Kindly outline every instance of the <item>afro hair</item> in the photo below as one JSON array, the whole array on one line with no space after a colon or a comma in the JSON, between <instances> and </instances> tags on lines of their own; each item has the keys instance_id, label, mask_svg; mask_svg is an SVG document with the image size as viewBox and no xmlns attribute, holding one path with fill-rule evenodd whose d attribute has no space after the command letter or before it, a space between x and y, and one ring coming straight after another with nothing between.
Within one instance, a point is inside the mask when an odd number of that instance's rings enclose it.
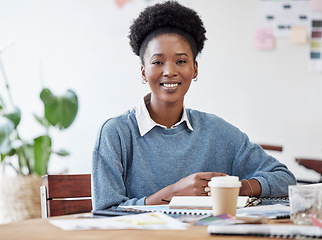
<instances>
[{"instance_id":1,"label":"afro hair","mask_svg":"<svg viewBox=\"0 0 322 240\"><path fill-rule=\"evenodd\" d=\"M163 3L158 3L154 5L146 7L133 22L133 23L130 27L130 32L129 36L130 41L130 45L134 53L142 58L142 53L140 50L142 44L148 36L152 34L153 32L166 33L174 32L179 34L186 38L190 45L195 45L196 51L195 55L201 52L204 46L205 39L207 39L205 35L206 31L202 21L198 14L195 11L180 4L175 1L167 1ZM190 42L192 37L194 44Z\"/></svg>"}]
</instances>

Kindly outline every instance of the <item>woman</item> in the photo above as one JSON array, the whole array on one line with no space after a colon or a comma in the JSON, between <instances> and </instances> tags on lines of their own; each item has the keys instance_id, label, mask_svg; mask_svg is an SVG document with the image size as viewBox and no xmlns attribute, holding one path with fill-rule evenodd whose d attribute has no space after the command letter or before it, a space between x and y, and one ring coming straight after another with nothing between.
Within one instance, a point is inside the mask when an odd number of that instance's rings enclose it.
<instances>
[{"instance_id":1,"label":"woman","mask_svg":"<svg viewBox=\"0 0 322 240\"><path fill-rule=\"evenodd\" d=\"M147 7L132 24L129 39L133 52L141 58L141 64L142 82L150 85L151 91L139 105L120 116L107 120L103 125L100 130L93 154L93 209L104 209L112 206L127 205L148 205L164 203L176 195L208 195L209 191L207 184L212 177L227 175L239 176L242 181L240 195L255 196L287 196L287 186L295 183L295 178L285 165L265 153L259 145L250 142L246 134L217 116L184 108L184 97L188 90L193 79L197 79L198 69L197 55L202 51L204 44L206 31L200 18L196 12L173 1Z\"/></svg>"}]
</instances>

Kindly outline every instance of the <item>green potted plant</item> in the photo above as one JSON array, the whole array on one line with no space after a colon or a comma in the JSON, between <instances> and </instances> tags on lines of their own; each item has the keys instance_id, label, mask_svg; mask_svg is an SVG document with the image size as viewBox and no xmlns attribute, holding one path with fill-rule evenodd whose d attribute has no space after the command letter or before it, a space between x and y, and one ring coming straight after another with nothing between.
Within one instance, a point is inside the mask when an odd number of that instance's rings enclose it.
<instances>
[{"instance_id":1,"label":"green potted plant","mask_svg":"<svg viewBox=\"0 0 322 240\"><path fill-rule=\"evenodd\" d=\"M63 96L54 96L49 89L45 88L40 92L40 98L44 104L44 116L40 116L34 115L36 120L44 127L44 134L41 135L33 139L33 141L25 141L20 137L18 129L21 117L21 111L16 107L11 110L7 109L0 95L0 144L1 162L14 168L17 174L26 175L36 174L40 176L44 175L48 173L48 162L52 153L62 156L67 156L68 152L64 150L55 151L51 148L52 144L52 139L49 133L50 128L55 127L61 130L68 128L71 125L75 118L78 110L78 103L76 94L72 90L68 90ZM18 160L18 167L11 162L13 156L16 156Z\"/></svg>"},{"instance_id":2,"label":"green potted plant","mask_svg":"<svg viewBox=\"0 0 322 240\"><path fill-rule=\"evenodd\" d=\"M41 184L41 176L48 173L48 164L52 154L57 154L61 156L67 156L69 153L64 149L56 151L52 148L52 138L50 135L50 128L61 130L68 128L73 122L78 112L78 100L74 91L69 90L64 94L60 96L54 95L48 88L44 88L40 94L40 98L44 105L44 112L43 116L38 116L34 114L36 120L44 129L43 134L31 140L25 140L20 137L19 132L19 125L21 118L21 112L19 108L13 105L8 81L0 57L0 66L5 84L9 101L5 102L0 91L0 147L1 163L4 169L10 167L16 171L16 176L7 176L3 172L0 176L0 223L10 222L40 216L40 199L39 188ZM17 212L17 199L21 205L21 201L29 198L35 198L32 200L25 200L36 202L36 209L31 213L24 213L23 216L10 216ZM21 184L34 187L25 195L21 195L23 190L27 188L26 186L17 186ZM28 206L23 206L20 212L25 212L32 207ZM10 212L9 205L15 204L13 212ZM19 193L14 193L15 189Z\"/></svg>"}]
</instances>

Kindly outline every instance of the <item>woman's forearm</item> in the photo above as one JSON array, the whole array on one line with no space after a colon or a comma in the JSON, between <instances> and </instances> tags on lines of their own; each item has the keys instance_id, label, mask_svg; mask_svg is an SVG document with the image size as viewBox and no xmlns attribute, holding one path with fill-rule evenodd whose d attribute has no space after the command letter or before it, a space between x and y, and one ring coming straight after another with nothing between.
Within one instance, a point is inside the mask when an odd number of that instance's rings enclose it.
<instances>
[{"instance_id":1,"label":"woman's forearm","mask_svg":"<svg viewBox=\"0 0 322 240\"><path fill-rule=\"evenodd\" d=\"M242 186L241 186L239 195L242 196L249 196L253 197L253 196L257 197L260 196L261 192L261 186L259 182L255 179L243 179L242 181L241 179Z\"/></svg>"},{"instance_id":2,"label":"woman's forearm","mask_svg":"<svg viewBox=\"0 0 322 240\"><path fill-rule=\"evenodd\" d=\"M153 205L168 204L169 202L172 198L174 194L173 191L173 185L170 185L166 187L157 192L150 196L145 199L145 205Z\"/></svg>"}]
</instances>

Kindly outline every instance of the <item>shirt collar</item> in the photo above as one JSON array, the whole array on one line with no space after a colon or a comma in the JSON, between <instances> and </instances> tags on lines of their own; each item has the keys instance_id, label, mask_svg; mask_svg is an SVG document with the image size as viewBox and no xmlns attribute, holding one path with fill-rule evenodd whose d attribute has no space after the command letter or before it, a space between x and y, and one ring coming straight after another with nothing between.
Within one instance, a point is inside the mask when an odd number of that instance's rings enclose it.
<instances>
[{"instance_id":1,"label":"shirt collar","mask_svg":"<svg viewBox=\"0 0 322 240\"><path fill-rule=\"evenodd\" d=\"M150 116L146 106L150 101L151 93L149 93L143 98L135 108L136 116L141 137L142 136L143 136L148 132L155 126L159 126L163 128L168 128L153 121ZM183 122L185 121L187 125L188 128L192 131L193 131L193 129L187 116L187 112L185 106L183 106L183 112L181 120L170 128L173 128L179 125Z\"/></svg>"}]
</instances>

